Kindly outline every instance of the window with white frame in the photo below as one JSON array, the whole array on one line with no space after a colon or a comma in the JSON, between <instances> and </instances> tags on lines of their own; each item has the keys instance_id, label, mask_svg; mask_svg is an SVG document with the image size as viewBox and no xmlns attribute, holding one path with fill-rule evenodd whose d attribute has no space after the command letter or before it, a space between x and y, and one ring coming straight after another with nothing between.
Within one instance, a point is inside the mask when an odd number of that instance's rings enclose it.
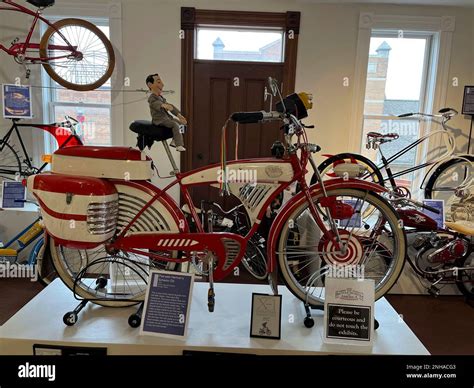
<instances>
[{"instance_id":1,"label":"window with white frame","mask_svg":"<svg viewBox=\"0 0 474 388\"><path fill-rule=\"evenodd\" d=\"M422 129L419 124L418 120L401 120L396 117L401 114L411 112L422 112L431 109L428 102L434 91L434 82L428 82L429 76L429 67L433 65L434 58L432 47L436 34L429 32L403 32L392 30L371 30L370 43L365 91L361 150L363 154L373 160L380 162L380 151L368 150L365 145L367 133L373 131L384 133L398 133L398 139L382 145L381 150L387 159L420 137ZM390 166L392 173L396 174L416 166L423 152L422 147L415 147L392 162ZM413 190L413 184L416 180L413 172L408 172L395 178L397 185Z\"/></svg>"},{"instance_id":2,"label":"window with white frame","mask_svg":"<svg viewBox=\"0 0 474 388\"><path fill-rule=\"evenodd\" d=\"M86 145L108 145L112 144L111 122L111 85L110 80L96 90L84 92L75 91L67 89L59 85L43 72L42 79L45 86L43 94L43 104L44 116L47 120L57 122L63 121L65 116L70 116L78 120L77 131ZM105 18L87 19L92 22L109 38L110 34L109 24L109 20ZM51 144L51 137L47 136L45 140L45 146L46 152L50 152L56 148L56 144Z\"/></svg>"}]
</instances>

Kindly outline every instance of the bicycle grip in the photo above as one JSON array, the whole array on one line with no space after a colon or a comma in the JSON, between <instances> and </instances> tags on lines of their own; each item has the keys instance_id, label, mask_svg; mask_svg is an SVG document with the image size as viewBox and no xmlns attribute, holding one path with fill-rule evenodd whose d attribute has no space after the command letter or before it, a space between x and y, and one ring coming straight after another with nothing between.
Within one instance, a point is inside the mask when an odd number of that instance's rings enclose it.
<instances>
[{"instance_id":1,"label":"bicycle grip","mask_svg":"<svg viewBox=\"0 0 474 388\"><path fill-rule=\"evenodd\" d=\"M258 111L256 112L236 112L231 115L231 119L235 122L242 123L242 124L257 123L263 120L264 116L262 111Z\"/></svg>"},{"instance_id":2,"label":"bicycle grip","mask_svg":"<svg viewBox=\"0 0 474 388\"><path fill-rule=\"evenodd\" d=\"M400 118L413 116L413 113L403 113L405 114L401 114L396 117L400 117Z\"/></svg>"}]
</instances>

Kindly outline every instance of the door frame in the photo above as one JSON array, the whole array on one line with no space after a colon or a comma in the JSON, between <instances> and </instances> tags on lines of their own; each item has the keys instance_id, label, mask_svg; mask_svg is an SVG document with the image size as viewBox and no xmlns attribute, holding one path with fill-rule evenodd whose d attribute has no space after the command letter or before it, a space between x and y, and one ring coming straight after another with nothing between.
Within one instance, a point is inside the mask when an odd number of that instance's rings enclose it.
<instances>
[{"instance_id":1,"label":"door frame","mask_svg":"<svg viewBox=\"0 0 474 388\"><path fill-rule=\"evenodd\" d=\"M194 66L195 38L195 33L197 25L229 26L279 27L285 31L285 56L283 66L283 96L294 92L296 72L297 52L300 23L300 12L289 11L284 13L243 11L203 10L192 7L181 7L181 28L183 35L181 46L181 108L192 129L193 127ZM191 130L184 135L187 152L181 153L181 170L189 170L192 165L192 157L193 131Z\"/></svg>"}]
</instances>

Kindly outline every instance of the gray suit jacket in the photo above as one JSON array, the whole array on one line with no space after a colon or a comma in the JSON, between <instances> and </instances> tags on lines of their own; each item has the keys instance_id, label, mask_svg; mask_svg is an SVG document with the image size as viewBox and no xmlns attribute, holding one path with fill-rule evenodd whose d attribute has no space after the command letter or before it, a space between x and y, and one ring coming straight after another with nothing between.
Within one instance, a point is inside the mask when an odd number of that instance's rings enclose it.
<instances>
[{"instance_id":1,"label":"gray suit jacket","mask_svg":"<svg viewBox=\"0 0 474 388\"><path fill-rule=\"evenodd\" d=\"M162 103L167 103L166 99L162 96L158 96L152 92L148 99L149 106L153 124L159 125L170 120L175 120L171 116L166 109L162 108ZM181 113L173 104L173 109L171 113L176 116Z\"/></svg>"}]
</instances>

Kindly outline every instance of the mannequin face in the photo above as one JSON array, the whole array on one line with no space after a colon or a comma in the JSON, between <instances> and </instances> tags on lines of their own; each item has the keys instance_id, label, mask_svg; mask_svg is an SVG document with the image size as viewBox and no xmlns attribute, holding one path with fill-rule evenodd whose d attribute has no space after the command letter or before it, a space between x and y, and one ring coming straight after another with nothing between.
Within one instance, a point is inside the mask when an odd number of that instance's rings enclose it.
<instances>
[{"instance_id":1,"label":"mannequin face","mask_svg":"<svg viewBox=\"0 0 474 388\"><path fill-rule=\"evenodd\" d=\"M158 95L161 94L162 90L163 90L164 84L159 75L154 75L156 76L153 76L154 81L152 85L152 83L149 83L147 84L151 91L156 94Z\"/></svg>"}]
</instances>

